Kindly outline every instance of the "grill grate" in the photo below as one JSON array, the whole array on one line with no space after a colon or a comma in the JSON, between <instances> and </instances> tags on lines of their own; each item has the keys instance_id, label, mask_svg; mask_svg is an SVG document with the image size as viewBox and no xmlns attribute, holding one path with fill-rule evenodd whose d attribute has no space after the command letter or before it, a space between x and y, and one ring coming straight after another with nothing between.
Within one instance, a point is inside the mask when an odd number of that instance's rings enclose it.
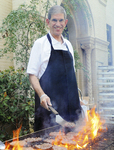
<instances>
[{"instance_id":1,"label":"grill grate","mask_svg":"<svg viewBox=\"0 0 114 150\"><path fill-rule=\"evenodd\" d=\"M114 150L114 127L110 126L109 128L108 126L108 131L104 133L103 133L92 142L84 149L82 150Z\"/></svg>"},{"instance_id":2,"label":"grill grate","mask_svg":"<svg viewBox=\"0 0 114 150\"><path fill-rule=\"evenodd\" d=\"M109 127L108 125L108 130L100 135L87 145L88 146L84 149L82 150L114 150L114 128L111 124ZM50 132L59 131L60 127L58 126L56 126L52 128L44 129L44 130L33 133L26 136L20 137L20 140L22 140L29 137L42 137L44 139L48 137L49 139L49 136L48 136ZM9 140L10 143L12 140Z\"/></svg>"}]
</instances>

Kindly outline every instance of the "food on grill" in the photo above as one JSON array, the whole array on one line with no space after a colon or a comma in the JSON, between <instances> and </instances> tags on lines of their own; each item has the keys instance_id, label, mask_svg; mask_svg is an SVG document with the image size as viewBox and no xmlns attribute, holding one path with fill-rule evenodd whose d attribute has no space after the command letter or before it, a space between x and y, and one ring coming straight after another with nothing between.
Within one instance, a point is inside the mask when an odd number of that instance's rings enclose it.
<instances>
[{"instance_id":1,"label":"food on grill","mask_svg":"<svg viewBox=\"0 0 114 150\"><path fill-rule=\"evenodd\" d=\"M35 145L35 148L45 150L53 150L52 147L52 145L48 143L46 143L39 145Z\"/></svg>"},{"instance_id":2,"label":"food on grill","mask_svg":"<svg viewBox=\"0 0 114 150\"><path fill-rule=\"evenodd\" d=\"M49 136L54 137L55 137L60 133L58 132L50 132Z\"/></svg>"},{"instance_id":3,"label":"food on grill","mask_svg":"<svg viewBox=\"0 0 114 150\"><path fill-rule=\"evenodd\" d=\"M56 145L54 145L52 150L66 150L68 149L64 147L60 147Z\"/></svg>"},{"instance_id":4,"label":"food on grill","mask_svg":"<svg viewBox=\"0 0 114 150\"><path fill-rule=\"evenodd\" d=\"M23 140L21 141L14 141L9 144L12 146L12 147L19 144L21 147L22 145L22 147L27 145L27 142Z\"/></svg>"},{"instance_id":5,"label":"food on grill","mask_svg":"<svg viewBox=\"0 0 114 150\"><path fill-rule=\"evenodd\" d=\"M76 123L68 122L64 124L64 132L67 133L75 130L76 125L74 124Z\"/></svg>"},{"instance_id":6,"label":"food on grill","mask_svg":"<svg viewBox=\"0 0 114 150\"><path fill-rule=\"evenodd\" d=\"M67 145L65 144L70 145L76 145L76 142L72 140L66 139L64 139L60 142L64 145Z\"/></svg>"},{"instance_id":7,"label":"food on grill","mask_svg":"<svg viewBox=\"0 0 114 150\"><path fill-rule=\"evenodd\" d=\"M49 136L53 138L62 136L63 138L65 135L65 133L63 132L50 132Z\"/></svg>"},{"instance_id":8,"label":"food on grill","mask_svg":"<svg viewBox=\"0 0 114 150\"><path fill-rule=\"evenodd\" d=\"M38 137L39 138L28 138L24 140L24 141L28 143L29 142L35 142L42 141L42 138Z\"/></svg>"},{"instance_id":9,"label":"food on grill","mask_svg":"<svg viewBox=\"0 0 114 150\"><path fill-rule=\"evenodd\" d=\"M23 150L35 150L31 147L23 147Z\"/></svg>"},{"instance_id":10,"label":"food on grill","mask_svg":"<svg viewBox=\"0 0 114 150\"><path fill-rule=\"evenodd\" d=\"M68 132L66 135L66 139L69 139L70 140L74 138L77 134L78 133L72 132Z\"/></svg>"},{"instance_id":11,"label":"food on grill","mask_svg":"<svg viewBox=\"0 0 114 150\"><path fill-rule=\"evenodd\" d=\"M108 130L107 126L103 126L102 128L99 128L98 132L106 132Z\"/></svg>"},{"instance_id":12,"label":"food on grill","mask_svg":"<svg viewBox=\"0 0 114 150\"><path fill-rule=\"evenodd\" d=\"M42 141L44 141L44 142L52 144L52 143L54 139L50 139L48 138Z\"/></svg>"},{"instance_id":13,"label":"food on grill","mask_svg":"<svg viewBox=\"0 0 114 150\"><path fill-rule=\"evenodd\" d=\"M64 127L73 128L75 128L76 125L74 124L76 123L68 122L64 124Z\"/></svg>"}]
</instances>

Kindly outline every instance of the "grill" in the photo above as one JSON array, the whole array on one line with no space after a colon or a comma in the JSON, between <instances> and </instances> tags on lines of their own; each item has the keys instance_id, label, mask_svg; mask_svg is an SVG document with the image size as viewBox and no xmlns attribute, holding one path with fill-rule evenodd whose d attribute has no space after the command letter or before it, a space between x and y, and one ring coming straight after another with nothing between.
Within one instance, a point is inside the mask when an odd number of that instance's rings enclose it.
<instances>
[{"instance_id":1,"label":"grill","mask_svg":"<svg viewBox=\"0 0 114 150\"><path fill-rule=\"evenodd\" d=\"M111 124L110 126L109 124L107 132L102 133L101 135L95 138L93 142L89 143L87 147L84 149L82 150L114 150L114 128Z\"/></svg>"},{"instance_id":2,"label":"grill","mask_svg":"<svg viewBox=\"0 0 114 150\"><path fill-rule=\"evenodd\" d=\"M92 141L88 144L86 148L82 149L85 150L114 150L114 127L111 125L106 126L108 127L108 130L106 132L102 133L99 135ZM61 128L60 127L59 125L55 126L52 127L48 128L47 128L43 130L38 131L27 135L25 136L20 137L19 140L23 140L27 138L37 137L41 137L42 139L42 141L38 142L34 142L31 144L31 148L32 146L34 149L34 145L44 143L44 140L48 138L48 139L50 138L49 135L50 132L59 132ZM12 142L12 138L11 140L8 140L8 142ZM8 149L11 150L11 149L12 148ZM72 150L74 149L69 149Z\"/></svg>"}]
</instances>

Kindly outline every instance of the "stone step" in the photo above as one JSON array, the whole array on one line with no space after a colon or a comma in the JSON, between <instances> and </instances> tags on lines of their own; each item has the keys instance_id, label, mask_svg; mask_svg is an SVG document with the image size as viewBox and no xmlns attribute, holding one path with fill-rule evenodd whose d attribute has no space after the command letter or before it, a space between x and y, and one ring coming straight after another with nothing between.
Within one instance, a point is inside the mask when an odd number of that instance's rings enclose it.
<instances>
[{"instance_id":1,"label":"stone step","mask_svg":"<svg viewBox=\"0 0 114 150\"><path fill-rule=\"evenodd\" d=\"M114 82L105 82L101 83L98 83L98 85L113 85L114 87Z\"/></svg>"},{"instance_id":2,"label":"stone step","mask_svg":"<svg viewBox=\"0 0 114 150\"><path fill-rule=\"evenodd\" d=\"M102 90L103 92L106 91L114 91L114 87L99 87L99 90Z\"/></svg>"},{"instance_id":3,"label":"stone step","mask_svg":"<svg viewBox=\"0 0 114 150\"><path fill-rule=\"evenodd\" d=\"M99 93L99 96L114 96L114 93Z\"/></svg>"},{"instance_id":4,"label":"stone step","mask_svg":"<svg viewBox=\"0 0 114 150\"><path fill-rule=\"evenodd\" d=\"M114 70L114 66L98 66L98 70Z\"/></svg>"},{"instance_id":5,"label":"stone step","mask_svg":"<svg viewBox=\"0 0 114 150\"><path fill-rule=\"evenodd\" d=\"M98 69L98 74L97 72L98 78L97 77L98 85L98 92L99 92L98 94L99 98L97 103L98 105L98 109L100 113L100 116L104 118L106 122L106 123L110 124L114 124L114 66L99 66Z\"/></svg>"},{"instance_id":6,"label":"stone step","mask_svg":"<svg viewBox=\"0 0 114 150\"><path fill-rule=\"evenodd\" d=\"M108 114L110 115L100 114L100 116L109 117L114 117L114 115Z\"/></svg>"},{"instance_id":7,"label":"stone step","mask_svg":"<svg viewBox=\"0 0 114 150\"><path fill-rule=\"evenodd\" d=\"M99 109L106 110L114 110L114 107L99 107Z\"/></svg>"},{"instance_id":8,"label":"stone step","mask_svg":"<svg viewBox=\"0 0 114 150\"><path fill-rule=\"evenodd\" d=\"M106 120L106 123L109 124L114 124L114 121L112 121ZM108 150L108 149L107 148L107 150Z\"/></svg>"},{"instance_id":9,"label":"stone step","mask_svg":"<svg viewBox=\"0 0 114 150\"><path fill-rule=\"evenodd\" d=\"M99 77L98 80L114 80L114 77Z\"/></svg>"},{"instance_id":10,"label":"stone step","mask_svg":"<svg viewBox=\"0 0 114 150\"><path fill-rule=\"evenodd\" d=\"M105 101L109 102L114 101L114 98L108 98L104 97L106 98L99 98L99 101L104 101L107 102Z\"/></svg>"},{"instance_id":11,"label":"stone step","mask_svg":"<svg viewBox=\"0 0 114 150\"><path fill-rule=\"evenodd\" d=\"M109 72L98 72L98 75L114 75L114 70L113 72L111 71Z\"/></svg>"}]
</instances>

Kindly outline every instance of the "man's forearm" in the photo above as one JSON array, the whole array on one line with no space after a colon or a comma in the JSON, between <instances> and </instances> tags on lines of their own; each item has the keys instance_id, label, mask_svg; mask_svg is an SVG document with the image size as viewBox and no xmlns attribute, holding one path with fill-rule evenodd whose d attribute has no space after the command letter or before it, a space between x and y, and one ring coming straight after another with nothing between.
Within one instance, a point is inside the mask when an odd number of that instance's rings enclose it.
<instances>
[{"instance_id":1,"label":"man's forearm","mask_svg":"<svg viewBox=\"0 0 114 150\"><path fill-rule=\"evenodd\" d=\"M29 74L29 79L32 86L34 90L35 90L39 97L40 97L44 94L45 94L40 85L39 81L35 75Z\"/></svg>"},{"instance_id":2,"label":"man's forearm","mask_svg":"<svg viewBox=\"0 0 114 150\"><path fill-rule=\"evenodd\" d=\"M32 86L34 90L35 90L38 95L40 99L40 102L41 106L48 110L49 110L48 105L52 106L50 105L52 105L50 101L50 98L45 94L40 85L39 81L35 75L29 74L29 79Z\"/></svg>"}]
</instances>

